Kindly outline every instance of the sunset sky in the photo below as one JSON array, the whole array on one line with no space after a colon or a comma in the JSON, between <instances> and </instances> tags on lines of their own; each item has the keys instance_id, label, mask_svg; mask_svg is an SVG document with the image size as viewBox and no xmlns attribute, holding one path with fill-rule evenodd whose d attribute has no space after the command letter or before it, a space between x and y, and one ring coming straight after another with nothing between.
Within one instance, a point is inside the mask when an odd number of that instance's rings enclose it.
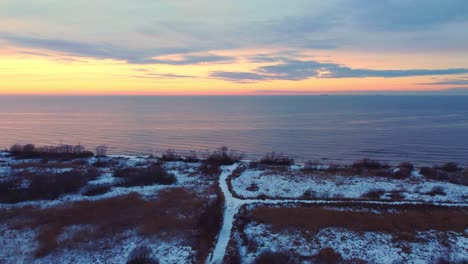
<instances>
[{"instance_id":1,"label":"sunset sky","mask_svg":"<svg viewBox=\"0 0 468 264\"><path fill-rule=\"evenodd\" d=\"M341 91L364 91L468 89L468 1L464 0L319 0L143 0L135 1L113 0L1 0L0 5L0 94L69 94L130 95L243 94L302 94Z\"/></svg>"}]
</instances>

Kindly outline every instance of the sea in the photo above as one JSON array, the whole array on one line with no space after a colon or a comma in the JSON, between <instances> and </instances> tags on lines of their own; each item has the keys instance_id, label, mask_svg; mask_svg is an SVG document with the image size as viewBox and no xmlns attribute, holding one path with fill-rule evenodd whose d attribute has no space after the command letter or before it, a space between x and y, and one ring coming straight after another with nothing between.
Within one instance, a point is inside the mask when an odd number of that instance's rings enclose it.
<instances>
[{"instance_id":1,"label":"sea","mask_svg":"<svg viewBox=\"0 0 468 264\"><path fill-rule=\"evenodd\" d=\"M270 152L276 152L293 157L297 162L318 161L326 163L347 163L364 158L371 158L392 164L404 161L409 161L418 164L438 164L450 161L468 165L468 96L394 96L376 95L354 96L346 95L334 96L112 96L0 96L0 149L5 149L14 144L33 143L37 145L80 144L92 150L99 145L108 145L110 154L142 155L157 154L171 148L182 153L194 151L202 155L222 146L226 146L245 155L246 159L257 159Z\"/></svg>"}]
</instances>

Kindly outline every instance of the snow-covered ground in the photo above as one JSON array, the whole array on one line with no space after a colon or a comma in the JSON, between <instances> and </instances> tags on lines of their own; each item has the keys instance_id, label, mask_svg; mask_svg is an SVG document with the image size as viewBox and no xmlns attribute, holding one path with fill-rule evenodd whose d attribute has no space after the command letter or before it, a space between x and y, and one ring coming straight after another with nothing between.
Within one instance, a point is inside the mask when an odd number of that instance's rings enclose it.
<instances>
[{"instance_id":1,"label":"snow-covered ground","mask_svg":"<svg viewBox=\"0 0 468 264\"><path fill-rule=\"evenodd\" d=\"M341 228L324 228L315 234L307 232L285 231L278 232L271 229L267 224L251 223L244 229L249 242L256 245L256 251L251 251L247 245L239 245L242 257L242 263L247 264L253 263L256 258L265 251L280 252L292 252L303 257L315 256L322 248L331 248L342 256L344 260L360 259L370 263L438 263L439 260L444 259L451 263L466 263L468 259L468 238L462 234L458 234L454 232L443 232L431 231L418 233L418 241L395 241L391 234L380 232L356 232Z\"/></svg>"},{"instance_id":2,"label":"snow-covered ground","mask_svg":"<svg viewBox=\"0 0 468 264\"><path fill-rule=\"evenodd\" d=\"M231 232L235 222L235 217L242 205L262 206L266 205L287 206L293 204L314 204L326 206L347 198L348 203L358 203L363 206L367 204L381 204L383 200L390 204L408 204L419 205L427 203L439 206L466 206L468 191L466 186L425 179L414 170L410 178L401 180L382 177L344 176L338 174L316 175L309 173L302 173L302 165L293 165L286 172L266 170L247 169L240 174L230 175L242 163L224 167L219 178L201 174L199 170L200 163L166 162L161 166L176 177L176 183L171 185L157 185L130 187L118 186L118 178L113 177L113 169L120 168L145 167L158 160L152 157L112 156L106 158L91 158L86 160L89 167L98 162L110 165L98 166L100 176L87 183L91 185L111 185L110 191L94 196L84 196L81 192L64 195L52 201L27 201L14 204L0 204L0 209L12 209L27 206L46 208L78 201L108 198L136 192L144 198L153 198L163 189L184 187L195 193L204 193L218 183L225 197L225 207L223 224L207 263L222 263L231 236L237 237L240 235ZM245 230L248 239L258 245L259 250L252 253L246 245L239 245L245 263L253 263L254 259L264 250L292 250L298 254L305 256L315 255L319 249L326 247L332 248L346 259L359 258L375 263L401 262L412 263L426 263L438 259L442 253L434 249L448 250L448 260L459 260L468 249L466 234L462 235L453 233L444 234L450 243L450 250L438 239L441 235L434 231L419 233L420 238L429 242L425 248L416 243L404 245L412 251L411 255L394 243L389 234L374 232L359 233L337 228L325 228L316 234L304 236L304 232L273 232L268 225L257 223L250 223ZM96 245L99 250L91 250L87 248L61 248L41 259L34 259L32 253L37 246L35 240L37 230L12 230L0 224L0 263L33 263L125 263L132 250L141 245L147 246L153 256L158 256L160 263L191 263L194 259L195 252L183 239L161 240L154 237L142 237L129 231L119 238L103 238L100 243L112 246L100 248L101 244ZM0 182L12 174L12 165L24 162L12 159L5 153L0 152ZM363 196L370 191L378 189L383 191L381 197L364 201ZM428 195L434 188L446 194ZM396 193L401 194L401 201L389 196ZM67 171L63 166L55 170ZM39 160L29 160L26 162L39 162ZM316 170L327 170L326 166ZM369 249L365 251L365 244Z\"/></svg>"},{"instance_id":3,"label":"snow-covered ground","mask_svg":"<svg viewBox=\"0 0 468 264\"><path fill-rule=\"evenodd\" d=\"M19 263L50 264L55 264L70 263L76 264L99 263L126 263L132 251L139 246L143 246L148 248L151 256L158 259L161 264L168 264L191 263L194 261L195 252L184 239L160 240L162 239L147 237L142 237L132 231L128 231L121 234L115 234L120 238L111 237L105 238L85 244L80 247L67 247L56 250L42 258L34 258L34 251L38 245L36 241L36 230L18 230L10 229L6 226L2 225L0 228L0 263L10 264ZM68 235L73 235L73 231L69 230L60 236L59 243L63 242Z\"/></svg>"},{"instance_id":4,"label":"snow-covered ground","mask_svg":"<svg viewBox=\"0 0 468 264\"><path fill-rule=\"evenodd\" d=\"M383 200L392 200L391 194L397 193L401 194L400 200L414 201L459 203L468 201L468 187L451 183L431 180L426 179L421 177L413 176L407 179L392 179L384 177L347 176L335 175L316 175L303 173L299 170L292 171L284 173L251 169L247 169L238 177L232 177L231 180L233 191L241 197L250 199L261 197L275 198L308 199L363 199L366 193L375 190L381 190L385 193L379 198ZM428 195L435 188L440 188L446 194L432 195Z\"/></svg>"},{"instance_id":5,"label":"snow-covered ground","mask_svg":"<svg viewBox=\"0 0 468 264\"><path fill-rule=\"evenodd\" d=\"M0 208L11 208L29 206L35 206L41 208L51 207L70 202L85 201L85 200L92 201L119 196L135 192L145 197L152 197L160 191L169 188L178 188L182 187L202 193L206 188L216 183L215 179L210 180L197 173L196 173L199 163L168 162L162 165L167 171L175 176L177 180L175 184L169 185L156 185L127 187L115 186L119 179L114 177L112 169L107 167L99 168L100 176L96 179L88 182L88 185L98 185L103 184L111 186L110 190L103 194L92 196L86 196L82 195L83 188L81 192L63 195L54 200L48 200L26 201L13 204L4 204L0 203ZM155 161L145 157L119 156L109 156L109 158L104 158L105 161L113 161L115 167L122 168L143 167ZM28 162L29 163L39 162L39 160L16 160L7 156L5 152L0 152L0 181L10 175L12 171L12 165ZM73 164L69 163L71 168L49 169L45 169L45 171L56 172L63 172L72 170ZM93 164L98 160L94 157L87 160L88 164ZM17 169L17 171L26 170L33 170L36 168L33 167L29 168Z\"/></svg>"}]
</instances>

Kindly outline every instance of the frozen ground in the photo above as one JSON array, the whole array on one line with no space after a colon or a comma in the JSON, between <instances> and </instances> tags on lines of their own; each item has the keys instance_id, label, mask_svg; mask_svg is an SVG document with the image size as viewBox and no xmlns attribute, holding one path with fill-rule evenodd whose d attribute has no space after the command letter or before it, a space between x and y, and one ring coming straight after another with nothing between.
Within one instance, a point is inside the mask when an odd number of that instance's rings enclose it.
<instances>
[{"instance_id":1,"label":"frozen ground","mask_svg":"<svg viewBox=\"0 0 468 264\"><path fill-rule=\"evenodd\" d=\"M68 247L56 250L50 254L42 258L34 258L34 251L37 246L35 230L23 230L21 231L9 229L5 226L0 226L0 263L10 264L17 263L52 264L72 263L76 264L99 263L125 263L134 249L140 246L144 246L148 248L152 257L159 259L159 263L170 264L189 263L193 262L195 253L192 249L183 239L163 240L138 236L135 232L129 231L118 235L118 240L114 237L105 238L85 244L78 248L76 246L72 248ZM68 235L73 235L73 231L69 230L58 239L65 240Z\"/></svg>"},{"instance_id":2,"label":"frozen ground","mask_svg":"<svg viewBox=\"0 0 468 264\"><path fill-rule=\"evenodd\" d=\"M438 263L439 260L444 259L451 263L466 263L468 259L468 237L452 232L447 233L432 231L418 233L418 241L408 242L395 241L390 234L381 232L356 232L341 228L325 228L315 234L291 231L275 232L268 225L252 223L245 228L245 233L250 241L257 246L257 250L252 251L245 245L240 246L243 259L242 263L251 264L263 252L267 251L280 252L294 252L302 257L315 256L322 248L331 248L346 260L364 260L369 263Z\"/></svg>"},{"instance_id":3,"label":"frozen ground","mask_svg":"<svg viewBox=\"0 0 468 264\"><path fill-rule=\"evenodd\" d=\"M344 176L337 174L328 176L301 173L302 165L294 165L287 172L265 170L247 169L239 175L230 176L240 164L223 167L219 179L200 174L198 168L200 163L170 162L163 163L164 168L176 176L177 182L171 185L154 185L138 187L116 187L117 179L113 177L113 168L144 167L157 160L150 157L112 156L106 159L91 158L86 161L91 165L99 161L111 162L112 166L99 167L100 176L88 184L111 184L111 189L104 194L93 196L82 196L81 192L62 196L53 201L28 201L15 204L0 204L0 209L9 209L31 206L45 208L82 200L96 200L124 195L133 192L139 193L143 197L154 197L160 191L167 188L182 187L201 194L218 183L225 197L224 221L211 254L208 256L207 263L222 263L232 235L236 238L240 235L231 231L235 223L235 217L242 205L256 205L260 206L274 204L278 206L302 203L327 205L345 199L350 203L369 204L378 204L384 202L392 204L435 204L439 206L466 206L468 191L466 186L425 179L414 170L410 178L401 180L382 177ZM464 257L463 253L468 251L466 230L464 235L452 233L423 232L419 234L421 240L427 241L426 247L419 243L407 243L404 250L392 240L389 234L377 232L358 233L338 228L326 228L315 234L305 234L301 232L273 232L268 225L257 223L250 223L245 230L247 237L257 245L260 250L252 251L245 245L240 245L240 250L243 256L243 263L252 263L261 251L287 249L304 256L317 254L318 249L330 247L347 259L357 258L367 260L371 263L387 263L391 262L422 263L432 262L445 255L451 261L457 261ZM32 257L33 249L37 246L34 241L37 230L12 230L0 224L0 263L125 263L131 251L141 245L147 246L152 254L158 257L161 263L193 263L194 250L181 239L163 240L142 237L130 232L123 234L123 238L104 238L96 245L99 250L94 250L83 248L64 248L53 252L44 258L36 259ZM12 159L0 151L0 181L11 175L11 166L23 162ZM367 200L362 197L369 191L379 189L384 191L380 198ZM443 235L449 238L450 249L438 238ZM435 188L442 189L444 194L428 195ZM401 194L400 198L391 197L395 193ZM326 171L327 167L321 167L317 169Z\"/></svg>"},{"instance_id":4,"label":"frozen ground","mask_svg":"<svg viewBox=\"0 0 468 264\"><path fill-rule=\"evenodd\" d=\"M284 172L266 171L251 169L247 169L238 177L232 177L231 180L233 191L241 197L250 199L254 198L263 197L285 199L364 199L364 197L369 191L380 190L384 193L379 198L383 200L399 200L414 201L455 203L466 202L468 199L468 187L451 183L426 179L419 176L413 176L407 179L392 179L384 177L368 176L342 176L337 173L336 175L315 175L308 173L303 173L299 170ZM434 188L443 190L444 194L430 194ZM391 196L396 193L400 194L397 199Z\"/></svg>"}]
</instances>

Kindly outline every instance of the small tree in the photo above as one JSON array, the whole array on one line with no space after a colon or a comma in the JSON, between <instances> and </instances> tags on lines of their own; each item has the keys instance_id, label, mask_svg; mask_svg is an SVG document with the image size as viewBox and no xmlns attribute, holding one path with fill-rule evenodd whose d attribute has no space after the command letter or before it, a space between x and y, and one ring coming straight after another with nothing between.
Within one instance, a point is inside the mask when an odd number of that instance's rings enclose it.
<instances>
[{"instance_id":1,"label":"small tree","mask_svg":"<svg viewBox=\"0 0 468 264\"><path fill-rule=\"evenodd\" d=\"M99 156L106 156L107 154L108 147L105 145L101 145L97 147L96 148L96 155Z\"/></svg>"}]
</instances>

